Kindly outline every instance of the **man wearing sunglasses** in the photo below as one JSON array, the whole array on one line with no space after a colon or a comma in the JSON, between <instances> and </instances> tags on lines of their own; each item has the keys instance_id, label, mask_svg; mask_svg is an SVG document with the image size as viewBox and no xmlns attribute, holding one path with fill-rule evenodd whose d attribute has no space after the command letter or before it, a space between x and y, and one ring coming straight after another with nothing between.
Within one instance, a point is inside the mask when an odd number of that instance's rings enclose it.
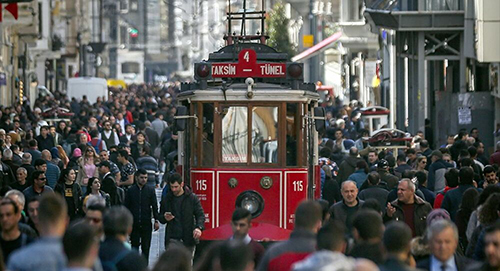
<instances>
[{"instance_id":1,"label":"man wearing sunglasses","mask_svg":"<svg viewBox=\"0 0 500 271\"><path fill-rule=\"evenodd\" d=\"M52 189L48 186L46 184L47 179L44 171L42 171L36 170L33 174L33 185L32 185L24 190L23 193L25 197L26 202L29 202L32 198L41 196L48 193L54 193Z\"/></svg>"}]
</instances>

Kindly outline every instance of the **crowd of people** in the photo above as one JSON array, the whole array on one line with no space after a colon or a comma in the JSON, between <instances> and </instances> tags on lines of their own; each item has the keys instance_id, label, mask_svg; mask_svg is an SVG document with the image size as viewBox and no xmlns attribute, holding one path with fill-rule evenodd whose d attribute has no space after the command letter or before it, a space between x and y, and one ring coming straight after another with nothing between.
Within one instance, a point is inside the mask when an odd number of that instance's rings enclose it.
<instances>
[{"instance_id":1,"label":"crowd of people","mask_svg":"<svg viewBox=\"0 0 500 271\"><path fill-rule=\"evenodd\" d=\"M113 89L109 99L91 104L85 97L80 102L56 92L54 97L39 97L32 106L28 103L0 109L0 249L0 270L147 270L153 230L166 223L165 250L154 265L153 270L191 270L197 242L203 234L205 215L198 198L176 171L177 136L173 124L175 97L179 90L178 85L172 84L167 86L133 85L127 90ZM327 110L327 128L319 143L319 164L321 168L321 199L303 201L295 211L295 226L289 240L265 247L249 235L253 217L247 209L235 208L231 222L233 234L229 240L208 247L194 265L195 270L415 270L500 270L500 187L498 176L500 161L500 141L495 148L499 150L488 157L478 129L461 130L440 145L432 141L432 130L428 127L414 136L411 145L405 148L386 149L371 147L366 139L368 133L359 117L360 104L340 105L329 101L324 104ZM70 109L71 113L58 120L50 119L59 107ZM155 189L164 186L159 206Z\"/></svg>"}]
</instances>

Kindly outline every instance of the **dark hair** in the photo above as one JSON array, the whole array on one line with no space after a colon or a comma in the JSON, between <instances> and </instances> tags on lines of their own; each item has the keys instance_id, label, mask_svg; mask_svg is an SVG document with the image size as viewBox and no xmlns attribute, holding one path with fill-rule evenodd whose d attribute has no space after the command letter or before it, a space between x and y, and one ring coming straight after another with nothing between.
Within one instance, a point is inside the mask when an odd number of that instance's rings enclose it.
<instances>
[{"instance_id":1,"label":"dark hair","mask_svg":"<svg viewBox=\"0 0 500 271\"><path fill-rule=\"evenodd\" d=\"M478 218L482 225L488 225L496 221L499 217L498 218L498 213L500 205L500 194L498 193L492 193L488 198L479 211Z\"/></svg>"},{"instance_id":2,"label":"dark hair","mask_svg":"<svg viewBox=\"0 0 500 271\"><path fill-rule=\"evenodd\" d=\"M63 237L62 241L64 252L69 262L76 261L80 261L84 260L93 244L94 245L99 242L96 228L87 223L79 222L69 227L66 231Z\"/></svg>"},{"instance_id":3,"label":"dark hair","mask_svg":"<svg viewBox=\"0 0 500 271\"><path fill-rule=\"evenodd\" d=\"M372 210L365 209L359 211L355 216L353 222L353 226L357 231L361 239L366 241L367 240L375 238L382 238L383 234L383 222L382 218L380 214Z\"/></svg>"},{"instance_id":4,"label":"dark hair","mask_svg":"<svg viewBox=\"0 0 500 271\"><path fill-rule=\"evenodd\" d=\"M374 198L368 198L370 199L366 199L364 203L361 207L361 209L372 210L377 212L378 213L382 213L383 211L381 206L379 202Z\"/></svg>"},{"instance_id":5,"label":"dark hair","mask_svg":"<svg viewBox=\"0 0 500 271\"><path fill-rule=\"evenodd\" d=\"M427 174L425 172L421 171L417 171L415 174L416 179L417 177L418 182L420 185L424 185L427 181Z\"/></svg>"},{"instance_id":6,"label":"dark hair","mask_svg":"<svg viewBox=\"0 0 500 271\"><path fill-rule=\"evenodd\" d=\"M125 158L126 159L128 159L129 156L127 150L124 150L122 149L118 151L118 155L119 155Z\"/></svg>"},{"instance_id":7,"label":"dark hair","mask_svg":"<svg viewBox=\"0 0 500 271\"><path fill-rule=\"evenodd\" d=\"M494 166L488 165L486 166L485 166L483 170L483 174L488 174L494 172L496 173L494 168L492 167Z\"/></svg>"},{"instance_id":8,"label":"dark hair","mask_svg":"<svg viewBox=\"0 0 500 271\"><path fill-rule=\"evenodd\" d=\"M170 245L166 251L162 253L154 267L151 271L191 271L191 256L187 250L184 246L176 245Z\"/></svg>"},{"instance_id":9,"label":"dark hair","mask_svg":"<svg viewBox=\"0 0 500 271\"><path fill-rule=\"evenodd\" d=\"M137 169L135 176L139 177L137 176L141 175L148 175L147 171L146 170L141 168L142 169Z\"/></svg>"},{"instance_id":10,"label":"dark hair","mask_svg":"<svg viewBox=\"0 0 500 271\"><path fill-rule=\"evenodd\" d=\"M383 243L388 253L399 253L404 252L409 249L410 243L412 239L412 232L408 225L403 222L399 221L393 221L388 224L384 233L383 238Z\"/></svg>"},{"instance_id":11,"label":"dark hair","mask_svg":"<svg viewBox=\"0 0 500 271\"><path fill-rule=\"evenodd\" d=\"M478 128L474 127L470 130L470 134L472 134L474 130L478 130Z\"/></svg>"},{"instance_id":12,"label":"dark hair","mask_svg":"<svg viewBox=\"0 0 500 271\"><path fill-rule=\"evenodd\" d=\"M458 183L459 172L457 169L453 168L451 168L444 175L446 183L448 187L457 187L459 182Z\"/></svg>"},{"instance_id":13,"label":"dark hair","mask_svg":"<svg viewBox=\"0 0 500 271\"><path fill-rule=\"evenodd\" d=\"M323 147L319 152L319 157L321 157L330 158L330 157L332 154L332 149L328 147Z\"/></svg>"},{"instance_id":14,"label":"dark hair","mask_svg":"<svg viewBox=\"0 0 500 271\"><path fill-rule=\"evenodd\" d=\"M428 141L424 139L424 141L423 139L420 143L420 147L427 148L429 147L429 145Z\"/></svg>"},{"instance_id":15,"label":"dark hair","mask_svg":"<svg viewBox=\"0 0 500 271\"><path fill-rule=\"evenodd\" d=\"M47 163L44 159L38 158L40 159L36 159L34 163L35 168L36 167L38 166L45 165Z\"/></svg>"},{"instance_id":16,"label":"dark hair","mask_svg":"<svg viewBox=\"0 0 500 271\"><path fill-rule=\"evenodd\" d=\"M65 200L58 194L50 193L42 196L39 207L39 218L40 224L45 225L49 227L53 226L61 220L66 220L67 216L67 205Z\"/></svg>"},{"instance_id":17,"label":"dark hair","mask_svg":"<svg viewBox=\"0 0 500 271\"><path fill-rule=\"evenodd\" d=\"M408 150L407 148L406 155L411 154L416 154L416 150L412 148L409 148Z\"/></svg>"},{"instance_id":18,"label":"dark hair","mask_svg":"<svg viewBox=\"0 0 500 271\"><path fill-rule=\"evenodd\" d=\"M97 138L99 133L97 130L91 130L89 134L91 137L92 138Z\"/></svg>"},{"instance_id":19,"label":"dark hair","mask_svg":"<svg viewBox=\"0 0 500 271\"><path fill-rule=\"evenodd\" d=\"M142 152L146 153L148 156L150 153L150 147L148 145L144 145L142 149Z\"/></svg>"},{"instance_id":20,"label":"dark hair","mask_svg":"<svg viewBox=\"0 0 500 271\"><path fill-rule=\"evenodd\" d=\"M400 162L406 162L406 155L402 154L401 154L397 156L397 161Z\"/></svg>"},{"instance_id":21,"label":"dark hair","mask_svg":"<svg viewBox=\"0 0 500 271\"><path fill-rule=\"evenodd\" d=\"M45 172L44 171L36 170L32 173L32 179L34 180L38 179L40 175L45 174Z\"/></svg>"},{"instance_id":22,"label":"dark hair","mask_svg":"<svg viewBox=\"0 0 500 271\"><path fill-rule=\"evenodd\" d=\"M301 202L295 211L295 227L299 228L312 229L316 226L319 221L322 221L322 211L321 207L319 203L311 200L306 200Z\"/></svg>"},{"instance_id":23,"label":"dark hair","mask_svg":"<svg viewBox=\"0 0 500 271\"><path fill-rule=\"evenodd\" d=\"M345 234L345 226L337 221L335 220L331 220L325 224L318 232L316 240L317 240L317 246L318 250L331 250L329 251L338 250L345 242L344 236Z\"/></svg>"},{"instance_id":24,"label":"dark hair","mask_svg":"<svg viewBox=\"0 0 500 271\"><path fill-rule=\"evenodd\" d=\"M171 175L168 178L168 183L171 184L177 183L180 184L183 182L182 176L178 173L175 173Z\"/></svg>"},{"instance_id":25,"label":"dark hair","mask_svg":"<svg viewBox=\"0 0 500 271\"><path fill-rule=\"evenodd\" d=\"M232 216L232 222L235 222L242 219L248 219L249 223L251 221L252 217L250 211L244 208L236 208L233 213Z\"/></svg>"},{"instance_id":26,"label":"dark hair","mask_svg":"<svg viewBox=\"0 0 500 271\"><path fill-rule=\"evenodd\" d=\"M472 184L473 182L474 176L474 172L472 168L468 167L462 167L459 172L459 184Z\"/></svg>"},{"instance_id":27,"label":"dark hair","mask_svg":"<svg viewBox=\"0 0 500 271\"><path fill-rule=\"evenodd\" d=\"M330 205L328 201L324 199L317 199L316 201L319 203L322 209L322 221L325 221L326 217L329 213L329 209Z\"/></svg>"},{"instance_id":28,"label":"dark hair","mask_svg":"<svg viewBox=\"0 0 500 271\"><path fill-rule=\"evenodd\" d=\"M38 144L36 140L37 139L33 139L28 142L30 148L31 147L36 147Z\"/></svg>"},{"instance_id":29,"label":"dark hair","mask_svg":"<svg viewBox=\"0 0 500 271\"><path fill-rule=\"evenodd\" d=\"M477 205L481 205L484 204L491 194L495 193L499 193L500 195L500 186L494 185L490 185L483 189L479 196L478 200Z\"/></svg>"},{"instance_id":30,"label":"dark hair","mask_svg":"<svg viewBox=\"0 0 500 271\"><path fill-rule=\"evenodd\" d=\"M472 187L466 190L463 194L462 200L460 204L460 209L466 214L464 214L466 218L470 218L471 213L476 209L479 193L476 188Z\"/></svg>"},{"instance_id":31,"label":"dark hair","mask_svg":"<svg viewBox=\"0 0 500 271\"><path fill-rule=\"evenodd\" d=\"M75 170L74 169L69 167L64 169L63 169L61 173L59 178L58 183L63 184L65 183L66 179L66 178L69 174L71 170Z\"/></svg>"},{"instance_id":32,"label":"dark hair","mask_svg":"<svg viewBox=\"0 0 500 271\"><path fill-rule=\"evenodd\" d=\"M245 270L249 262L253 261L254 256L251 247L242 242L243 241L232 239L234 240L229 240L223 243L220 249L220 266L223 271L228 270L234 271L239 270Z\"/></svg>"},{"instance_id":33,"label":"dark hair","mask_svg":"<svg viewBox=\"0 0 500 271\"><path fill-rule=\"evenodd\" d=\"M468 151L468 152L471 157L475 157L477 154L477 148L473 146L471 146L467 149Z\"/></svg>"},{"instance_id":34,"label":"dark hair","mask_svg":"<svg viewBox=\"0 0 500 271\"><path fill-rule=\"evenodd\" d=\"M126 207L122 206L113 206L107 210L104 215L103 222L105 235L109 237L120 235L127 235L129 230L132 226L133 222L133 217L130 211Z\"/></svg>"},{"instance_id":35,"label":"dark hair","mask_svg":"<svg viewBox=\"0 0 500 271\"><path fill-rule=\"evenodd\" d=\"M368 183L371 185L375 185L379 184L380 180L380 174L376 172L370 172L367 177Z\"/></svg>"},{"instance_id":36,"label":"dark hair","mask_svg":"<svg viewBox=\"0 0 500 271\"><path fill-rule=\"evenodd\" d=\"M356 162L356 168L364 170L365 173L368 173L368 167L367 163L363 160L360 160Z\"/></svg>"},{"instance_id":37,"label":"dark hair","mask_svg":"<svg viewBox=\"0 0 500 271\"><path fill-rule=\"evenodd\" d=\"M500 221L495 222L492 226L486 227L485 232L485 234L490 234L494 233L498 231L500 231Z\"/></svg>"},{"instance_id":38,"label":"dark hair","mask_svg":"<svg viewBox=\"0 0 500 271\"><path fill-rule=\"evenodd\" d=\"M464 137L462 136L464 136L468 134L466 130L461 130L458 134L458 135L457 139L460 140Z\"/></svg>"},{"instance_id":39,"label":"dark hair","mask_svg":"<svg viewBox=\"0 0 500 271\"><path fill-rule=\"evenodd\" d=\"M103 215L106 209L106 206L102 204L96 203L94 203L90 205L87 208L88 211L100 211Z\"/></svg>"},{"instance_id":40,"label":"dark hair","mask_svg":"<svg viewBox=\"0 0 500 271\"><path fill-rule=\"evenodd\" d=\"M20 212L19 208L15 201L10 198L6 197L5 197L0 201L0 205L2 206L7 205L12 205L14 209L14 213L17 214Z\"/></svg>"}]
</instances>

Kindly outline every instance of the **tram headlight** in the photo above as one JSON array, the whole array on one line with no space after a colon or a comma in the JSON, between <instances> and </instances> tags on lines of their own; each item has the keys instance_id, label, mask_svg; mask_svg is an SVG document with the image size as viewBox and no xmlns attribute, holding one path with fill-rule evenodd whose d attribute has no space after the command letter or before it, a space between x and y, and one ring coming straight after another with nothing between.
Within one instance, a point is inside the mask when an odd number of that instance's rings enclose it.
<instances>
[{"instance_id":1,"label":"tram headlight","mask_svg":"<svg viewBox=\"0 0 500 271\"><path fill-rule=\"evenodd\" d=\"M254 191L245 191L238 196L236 200L236 207L238 207L246 209L251 213L253 218L255 218L259 216L262 212L264 208L264 201L261 195L258 193Z\"/></svg>"},{"instance_id":2,"label":"tram headlight","mask_svg":"<svg viewBox=\"0 0 500 271\"><path fill-rule=\"evenodd\" d=\"M301 63L292 63L294 64L289 64L287 67L288 74L291 78L295 79L299 79L303 78L303 67Z\"/></svg>"},{"instance_id":3,"label":"tram headlight","mask_svg":"<svg viewBox=\"0 0 500 271\"><path fill-rule=\"evenodd\" d=\"M197 78L202 79L203 79L207 78L210 74L211 67L209 64L205 63L196 63L195 66L196 74L195 74Z\"/></svg>"}]
</instances>

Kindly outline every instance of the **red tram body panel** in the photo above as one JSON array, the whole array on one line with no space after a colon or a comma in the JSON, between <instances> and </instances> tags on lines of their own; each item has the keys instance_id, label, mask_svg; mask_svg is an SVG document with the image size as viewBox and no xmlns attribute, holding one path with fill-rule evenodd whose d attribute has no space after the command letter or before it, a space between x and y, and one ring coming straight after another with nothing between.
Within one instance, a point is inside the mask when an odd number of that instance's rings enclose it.
<instances>
[{"instance_id":1,"label":"red tram body panel","mask_svg":"<svg viewBox=\"0 0 500 271\"><path fill-rule=\"evenodd\" d=\"M258 218L254 219L250 234L255 240L282 240L288 238L294 223L294 211L300 201L307 197L307 168L295 169L220 169L191 169L191 180L194 193L198 196L205 212L205 230L201 239L212 240L229 238L232 234L230 225L232 213L234 209L237 196L246 191L257 191L264 200L264 209ZM261 188L260 181L266 177L271 178L273 183L271 187L267 189ZM234 188L229 184L230 178L235 178L238 183Z\"/></svg>"},{"instance_id":2,"label":"red tram body panel","mask_svg":"<svg viewBox=\"0 0 500 271\"><path fill-rule=\"evenodd\" d=\"M230 21L226 46L209 55L208 60L194 64L194 82L181 84L181 91L177 96L179 105L175 119L179 137L178 163L185 181L199 198L205 214L205 227L201 240L223 240L232 236L231 217L236 207L246 208L252 215L252 226L249 234L253 239L275 241L288 239L294 225L294 212L299 203L306 199L319 198L321 193L320 170L318 163L318 132L325 129L325 114L323 108L318 107L319 95L313 83L304 83L303 64L291 62L286 54L278 52L265 44L264 27L259 36L236 36L231 31ZM265 21L265 12L257 12L259 20ZM228 20L237 18L228 13Z\"/></svg>"}]
</instances>

